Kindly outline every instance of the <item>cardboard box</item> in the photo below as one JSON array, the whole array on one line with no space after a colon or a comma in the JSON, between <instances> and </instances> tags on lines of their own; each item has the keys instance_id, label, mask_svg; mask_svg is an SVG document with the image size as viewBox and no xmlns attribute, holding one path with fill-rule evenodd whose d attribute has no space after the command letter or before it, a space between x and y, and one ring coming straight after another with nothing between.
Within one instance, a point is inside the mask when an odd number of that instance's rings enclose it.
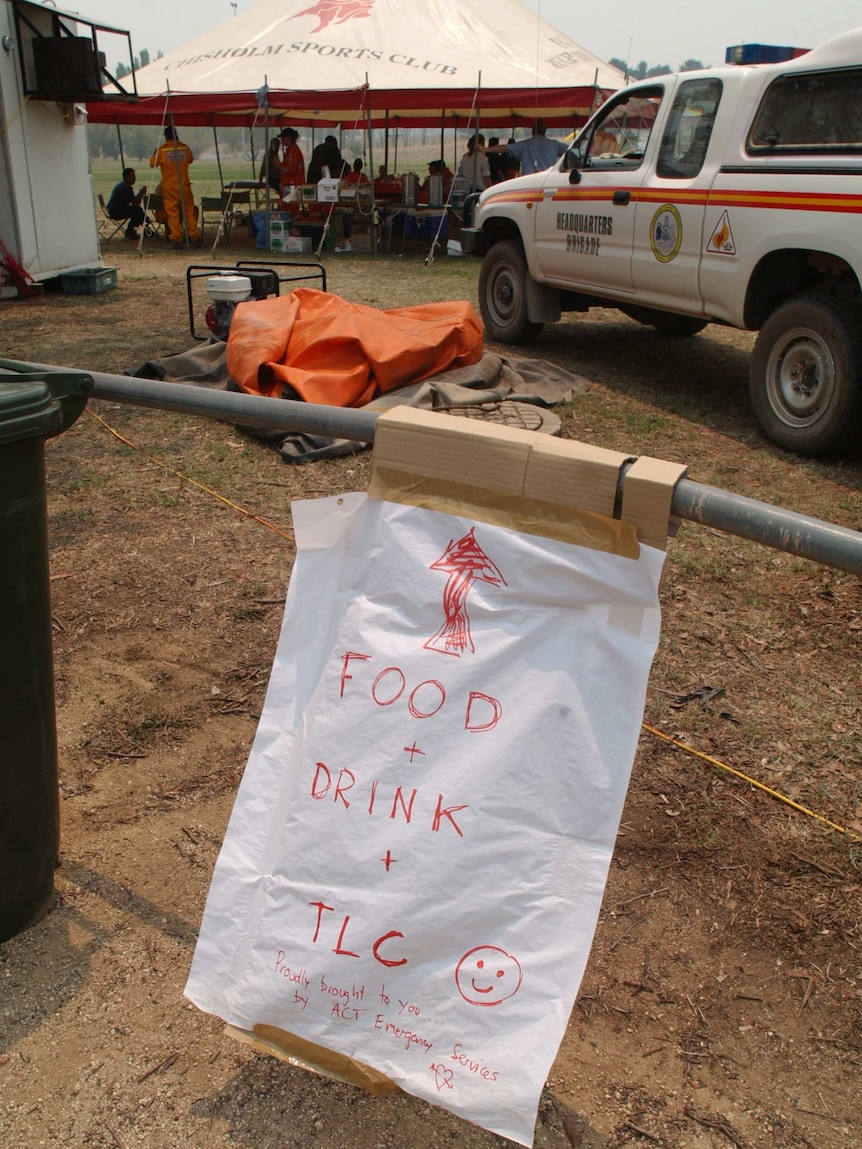
<instances>
[{"instance_id":1,"label":"cardboard box","mask_svg":"<svg viewBox=\"0 0 862 1149\"><path fill-rule=\"evenodd\" d=\"M307 253L312 251L312 242L310 237L296 236L287 235L283 237L282 247L281 250L288 253Z\"/></svg>"},{"instance_id":2,"label":"cardboard box","mask_svg":"<svg viewBox=\"0 0 862 1149\"><path fill-rule=\"evenodd\" d=\"M317 184L317 202L338 202L341 180L333 178L327 179L321 179Z\"/></svg>"}]
</instances>

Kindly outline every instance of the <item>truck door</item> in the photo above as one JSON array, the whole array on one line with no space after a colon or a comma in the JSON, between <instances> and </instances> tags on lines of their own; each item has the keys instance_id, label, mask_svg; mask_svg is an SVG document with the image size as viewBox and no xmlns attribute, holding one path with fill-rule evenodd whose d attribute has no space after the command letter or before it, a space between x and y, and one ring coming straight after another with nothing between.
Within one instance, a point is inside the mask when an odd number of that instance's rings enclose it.
<instances>
[{"instance_id":1,"label":"truck door","mask_svg":"<svg viewBox=\"0 0 862 1149\"><path fill-rule=\"evenodd\" d=\"M536 207L535 258L544 279L573 289L608 288L624 296L634 288L631 266L638 192L647 173L645 155L665 90L662 84L653 83L610 99L574 144L560 164L545 175L543 200Z\"/></svg>"},{"instance_id":2,"label":"truck door","mask_svg":"<svg viewBox=\"0 0 862 1149\"><path fill-rule=\"evenodd\" d=\"M699 282L700 263L705 240L703 233L706 204L715 169L709 161L709 144L722 91L722 81L716 78L699 78L684 81L679 85L664 124L656 160L640 190L635 214L634 249L632 269L638 303L699 315L704 311Z\"/></svg>"}]
</instances>

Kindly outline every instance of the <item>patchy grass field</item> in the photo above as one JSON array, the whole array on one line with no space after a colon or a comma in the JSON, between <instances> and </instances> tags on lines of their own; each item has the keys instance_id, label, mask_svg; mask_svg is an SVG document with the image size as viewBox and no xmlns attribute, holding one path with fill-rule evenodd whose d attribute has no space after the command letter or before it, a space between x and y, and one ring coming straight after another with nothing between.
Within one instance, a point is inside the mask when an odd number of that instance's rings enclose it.
<instances>
[{"instance_id":1,"label":"patchy grass field","mask_svg":"<svg viewBox=\"0 0 862 1149\"><path fill-rule=\"evenodd\" d=\"M420 1149L447 1144L483 1149L501 1141L409 1097L378 1101L244 1049L223 1037L219 1023L186 1005L182 991L213 866L262 703L293 556L291 541L183 480L192 477L290 535L290 500L364 487L371 455L294 467L226 425L100 401L47 447L63 838L55 911L0 949L0 1141L11 1149L58 1143L82 1149L170 1149L193 1143L205 1149ZM543 1102L536 1143L545 1148L657 1145L672 1149L846 1149L858 1141L862 1047L861 839L829 828L824 818L862 835L859 735L862 596L857 578L686 523L670 547L662 591L664 623L647 702L643 733L591 961ZM668 341L608 310L550 328L529 351L590 378L593 388L563 411L565 434L604 446L686 462L691 478L856 528L862 524L861 461L811 462L783 453L764 441L748 408L746 381L751 335L711 327L693 340ZM104 254L119 270L119 290L92 297L54 295L3 304L2 356L118 373L190 345L185 294L186 253L115 243ZM476 295L477 264L412 250L400 256L327 256L329 288L347 297L383 307ZM820 814L809 817L721 768L723 763ZM250 254L231 248L219 262Z\"/></svg>"}]
</instances>

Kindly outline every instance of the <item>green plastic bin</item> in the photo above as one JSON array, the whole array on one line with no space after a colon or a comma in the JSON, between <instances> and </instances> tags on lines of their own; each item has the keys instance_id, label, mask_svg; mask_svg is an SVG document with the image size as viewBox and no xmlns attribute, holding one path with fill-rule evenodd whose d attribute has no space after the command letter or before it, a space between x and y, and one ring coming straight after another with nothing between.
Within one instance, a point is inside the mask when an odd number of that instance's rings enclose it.
<instances>
[{"instance_id":1,"label":"green plastic bin","mask_svg":"<svg viewBox=\"0 0 862 1149\"><path fill-rule=\"evenodd\" d=\"M32 924L49 908L53 898L53 878L59 851L59 807L47 531L44 439L63 427L63 409L45 382L16 382L0 375L0 887L0 941L6 940Z\"/></svg>"}]
</instances>

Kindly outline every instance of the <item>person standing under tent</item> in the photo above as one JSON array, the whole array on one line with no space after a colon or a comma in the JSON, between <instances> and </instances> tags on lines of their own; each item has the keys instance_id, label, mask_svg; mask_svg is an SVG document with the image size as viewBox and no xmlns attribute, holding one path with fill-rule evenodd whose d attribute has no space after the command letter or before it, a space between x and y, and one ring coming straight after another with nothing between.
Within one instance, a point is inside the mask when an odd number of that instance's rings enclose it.
<instances>
[{"instance_id":1,"label":"person standing under tent","mask_svg":"<svg viewBox=\"0 0 862 1149\"><path fill-rule=\"evenodd\" d=\"M533 135L527 139L502 145L497 145L492 149L496 152L508 152L520 161L522 176L547 170L564 154L568 147L560 141L546 138L547 127L544 121L536 120Z\"/></svg>"},{"instance_id":2,"label":"person standing under tent","mask_svg":"<svg viewBox=\"0 0 862 1149\"><path fill-rule=\"evenodd\" d=\"M324 167L328 169L329 178L341 179L347 166L341 154L337 139L332 135L328 135L321 144L317 145L313 150L308 169L308 182L316 184L325 177Z\"/></svg>"},{"instance_id":3,"label":"person standing under tent","mask_svg":"<svg viewBox=\"0 0 862 1149\"><path fill-rule=\"evenodd\" d=\"M162 179L162 196L169 229L169 241L173 247L182 247L184 240L184 224L190 243L200 244L200 234L188 170L194 158L190 148L176 138L173 128L169 126L164 131L165 141L150 158L150 167L160 167Z\"/></svg>"},{"instance_id":4,"label":"person standing under tent","mask_svg":"<svg viewBox=\"0 0 862 1149\"><path fill-rule=\"evenodd\" d=\"M291 186L298 186L305 183L305 163L303 154L297 143L299 136L295 129L289 127L283 129L280 134L282 145L282 157L280 163L280 182L282 194L286 194Z\"/></svg>"},{"instance_id":5,"label":"person standing under tent","mask_svg":"<svg viewBox=\"0 0 862 1149\"><path fill-rule=\"evenodd\" d=\"M259 179L262 186L267 187L276 194L280 193L281 181L280 139L274 136L270 141L268 150L261 165Z\"/></svg>"},{"instance_id":6,"label":"person standing under tent","mask_svg":"<svg viewBox=\"0 0 862 1149\"><path fill-rule=\"evenodd\" d=\"M473 134L467 142L467 150L460 160L457 176L466 182L469 191L481 191L491 185L491 176L489 162L485 152L485 136Z\"/></svg>"},{"instance_id":7,"label":"person standing under tent","mask_svg":"<svg viewBox=\"0 0 862 1149\"><path fill-rule=\"evenodd\" d=\"M496 184L503 181L507 178L506 173L506 153L495 150L499 142L499 137L489 137L486 153L489 163L492 183Z\"/></svg>"}]
</instances>

